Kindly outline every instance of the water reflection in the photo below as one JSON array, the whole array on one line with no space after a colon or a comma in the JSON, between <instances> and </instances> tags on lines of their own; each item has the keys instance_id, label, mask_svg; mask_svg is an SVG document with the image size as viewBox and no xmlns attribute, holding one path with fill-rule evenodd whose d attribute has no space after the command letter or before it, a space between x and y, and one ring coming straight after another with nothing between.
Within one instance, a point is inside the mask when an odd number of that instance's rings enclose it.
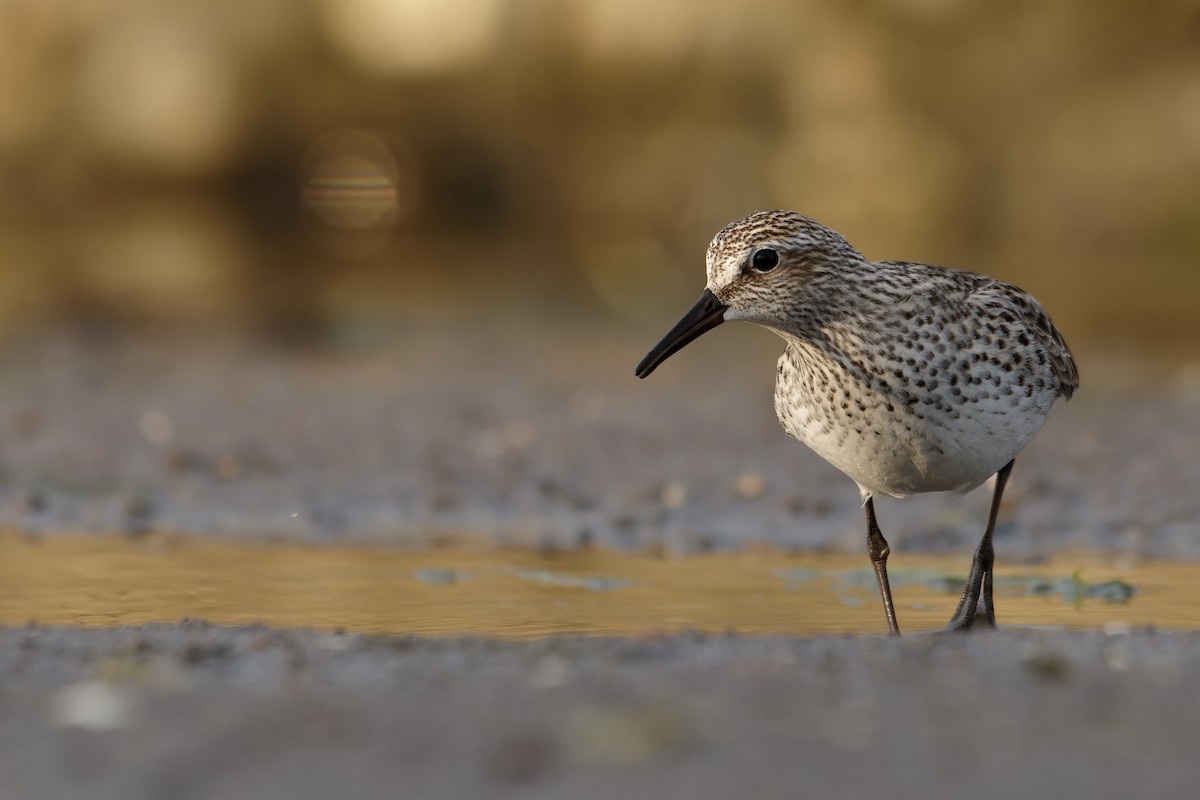
<instances>
[{"instance_id":1,"label":"water reflection","mask_svg":"<svg viewBox=\"0 0 1200 800\"><path fill-rule=\"evenodd\" d=\"M690 629L748 634L880 633L882 616L863 559L836 555L790 554L772 551L715 554L672 559L596 550L562 553L458 547L415 550L375 547L325 547L280 543L249 543L152 536L142 538L58 536L40 540L11 535L0 539L0 624L38 623L106 627L199 618L222 624L264 624L395 634L537 637L556 634L647 635ZM1045 565L997 570L1001 624L1064 627L1140 626L1195 628L1200 620L1200 603L1188 587L1195 585L1200 565L1154 562L1119 567L1091 558L1063 558ZM935 629L950 615L964 558L933 557L895 575L896 598L908 631ZM1112 594L1055 590L1053 586L1131 586L1114 603Z\"/></svg>"}]
</instances>

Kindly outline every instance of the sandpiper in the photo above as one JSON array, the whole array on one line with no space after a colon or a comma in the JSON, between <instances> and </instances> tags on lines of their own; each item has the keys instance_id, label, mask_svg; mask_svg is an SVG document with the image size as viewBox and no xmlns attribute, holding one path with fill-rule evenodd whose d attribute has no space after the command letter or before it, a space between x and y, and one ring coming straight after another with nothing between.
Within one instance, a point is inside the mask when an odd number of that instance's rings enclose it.
<instances>
[{"instance_id":1,"label":"sandpiper","mask_svg":"<svg viewBox=\"0 0 1200 800\"><path fill-rule=\"evenodd\" d=\"M878 494L899 497L938 491L967 492L996 475L989 516L960 601L946 629L966 630L979 618L994 628L992 538L1001 498L1015 458L1041 428L1058 396L1069 399L1078 387L1078 372L1064 339L1038 301L1020 288L979 274L918 263L868 260L838 233L796 212L776 210L756 213L727 225L713 238L706 255L707 285L698 302L637 366L636 375L642 379L676 351L724 321L747 320L769 328L785 339L786 349L778 363L774 406L784 429L858 484L866 513L868 552L878 581L890 634L900 634L885 567L890 549L876 521L873 500Z\"/></svg>"}]
</instances>

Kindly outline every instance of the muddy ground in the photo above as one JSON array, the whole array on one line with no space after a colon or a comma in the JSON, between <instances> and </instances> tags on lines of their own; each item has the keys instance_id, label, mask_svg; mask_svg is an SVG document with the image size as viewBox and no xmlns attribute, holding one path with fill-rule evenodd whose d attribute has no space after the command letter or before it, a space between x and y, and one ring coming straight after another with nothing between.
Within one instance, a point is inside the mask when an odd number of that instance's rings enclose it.
<instances>
[{"instance_id":1,"label":"muddy ground","mask_svg":"<svg viewBox=\"0 0 1200 800\"><path fill-rule=\"evenodd\" d=\"M1200 635L1145 632L1122 634L1016 631L950 637L770 639L680 636L651 641L555 639L525 645L493 641L374 638L263 629L224 629L192 624L101 632L54 629L0 631L0 769L7 798L128 798L819 797L836 798L1189 797L1200 778Z\"/></svg>"},{"instance_id":2,"label":"muddy ground","mask_svg":"<svg viewBox=\"0 0 1200 800\"><path fill-rule=\"evenodd\" d=\"M553 639L531 643L370 637L188 623L111 631L14 627L0 631L0 796L7 798L376 797L836 797L1191 796L1200 774L1200 634L1113 630L1090 633L1017 630L955 637L759 639L682 635L651 639ZM862 525L854 485L781 433L770 410L775 340L736 332L680 354L645 383L631 372L653 335L570 329L559 336L415 329L385 347L330 346L298 352L226 341L54 339L10 345L0 361L0 525L38 538L66 531L194 534L416 545L474 539L536 547L608 546L673 555L766 542L785 548L859 551ZM1083 389L1017 462L996 544L999 559L1031 560L1070 548L1169 558L1200 557L1200 401L1193 370L1180 369L1148 388L1083 362ZM988 494L880 503L880 519L895 551L969 551L980 532Z\"/></svg>"},{"instance_id":3,"label":"muddy ground","mask_svg":"<svg viewBox=\"0 0 1200 800\"><path fill-rule=\"evenodd\" d=\"M855 485L782 432L772 412L772 387L779 340L765 332L733 326L680 353L644 382L631 373L655 334L609 326L547 332L419 326L385 347L284 350L229 340L61 338L10 347L0 355L0 525L36 534L69 531L176 531L194 535L277 536L336 542L363 540L412 544L463 536L542 546L601 545L684 553L764 541L784 548L863 550L864 522ZM1176 367L1142 389L1130 368L1081 360L1083 387L1071 403L1060 403L1045 428L1016 462L997 536L1002 558L1029 559L1071 547L1162 557L1200 557L1200 367ZM895 550L970 550L981 533L990 493L984 488L966 496L934 495L878 503L879 521Z\"/></svg>"}]
</instances>

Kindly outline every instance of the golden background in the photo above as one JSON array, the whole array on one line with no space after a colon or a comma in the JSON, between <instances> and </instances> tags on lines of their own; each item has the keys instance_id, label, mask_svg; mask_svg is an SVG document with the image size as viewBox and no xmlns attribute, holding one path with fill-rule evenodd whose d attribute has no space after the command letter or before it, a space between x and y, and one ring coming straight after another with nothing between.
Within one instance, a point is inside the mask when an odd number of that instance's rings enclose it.
<instances>
[{"instance_id":1,"label":"golden background","mask_svg":"<svg viewBox=\"0 0 1200 800\"><path fill-rule=\"evenodd\" d=\"M557 324L570 315L659 332L691 302L701 286L703 247L722 224L757 208L793 207L841 231L867 255L967 267L1018 283L1041 298L1078 350L1188 357L1200 334L1200 5L1189 2L956 3L949 0L863 0L843 3L590 0L106 0L0 1L0 331L11 334L58 325L146 324L315 337L385 337L397 328L434 317L471 324L476 315Z\"/></svg>"}]
</instances>

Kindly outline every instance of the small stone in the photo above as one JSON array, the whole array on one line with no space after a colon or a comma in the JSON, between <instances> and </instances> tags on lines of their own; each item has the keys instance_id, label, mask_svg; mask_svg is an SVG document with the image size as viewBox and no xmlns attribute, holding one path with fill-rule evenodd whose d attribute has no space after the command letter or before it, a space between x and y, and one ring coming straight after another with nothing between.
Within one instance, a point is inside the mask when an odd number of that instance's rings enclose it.
<instances>
[{"instance_id":1,"label":"small stone","mask_svg":"<svg viewBox=\"0 0 1200 800\"><path fill-rule=\"evenodd\" d=\"M125 695L109 683L101 681L85 681L66 686L54 695L51 702L51 714L57 725L99 732L121 729L127 725L129 714L128 702Z\"/></svg>"},{"instance_id":2,"label":"small stone","mask_svg":"<svg viewBox=\"0 0 1200 800\"><path fill-rule=\"evenodd\" d=\"M26 492L20 497L19 504L22 512L30 514L36 514L44 512L47 507L47 501L44 493L37 489L33 489Z\"/></svg>"},{"instance_id":3,"label":"small stone","mask_svg":"<svg viewBox=\"0 0 1200 800\"><path fill-rule=\"evenodd\" d=\"M747 471L739 475L735 482L734 489L736 495L740 498L748 501L758 499L763 496L766 486L765 478L761 473L754 471Z\"/></svg>"},{"instance_id":4,"label":"small stone","mask_svg":"<svg viewBox=\"0 0 1200 800\"><path fill-rule=\"evenodd\" d=\"M166 444L171 441L174 435L174 426L170 416L160 410L152 410L145 413L139 421L139 429L143 437L151 444L160 445Z\"/></svg>"},{"instance_id":5,"label":"small stone","mask_svg":"<svg viewBox=\"0 0 1200 800\"><path fill-rule=\"evenodd\" d=\"M663 485L660 495L660 502L665 508L674 510L681 508L686 505L688 498L688 490L686 484L680 481L669 481Z\"/></svg>"},{"instance_id":6,"label":"small stone","mask_svg":"<svg viewBox=\"0 0 1200 800\"><path fill-rule=\"evenodd\" d=\"M213 466L214 473L219 479L230 481L236 480L242 477L245 473L245 465L241 459L237 456L232 454L227 454L218 458Z\"/></svg>"}]
</instances>

